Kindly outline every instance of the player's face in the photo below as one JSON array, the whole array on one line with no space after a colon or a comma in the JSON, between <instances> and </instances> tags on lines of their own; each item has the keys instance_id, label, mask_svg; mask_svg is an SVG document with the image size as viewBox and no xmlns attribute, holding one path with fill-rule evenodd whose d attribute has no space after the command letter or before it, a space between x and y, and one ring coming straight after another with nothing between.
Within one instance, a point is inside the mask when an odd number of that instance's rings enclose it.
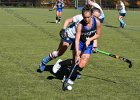
<instances>
[{"instance_id":1,"label":"player's face","mask_svg":"<svg viewBox=\"0 0 140 100\"><path fill-rule=\"evenodd\" d=\"M86 23L90 23L91 19L91 12L89 11L85 11L83 14L83 18Z\"/></svg>"},{"instance_id":2,"label":"player's face","mask_svg":"<svg viewBox=\"0 0 140 100\"><path fill-rule=\"evenodd\" d=\"M91 4L91 0L88 0L87 2L90 6Z\"/></svg>"},{"instance_id":3,"label":"player's face","mask_svg":"<svg viewBox=\"0 0 140 100\"><path fill-rule=\"evenodd\" d=\"M95 11L91 14L94 16L98 18L99 18L100 14L101 15L98 11Z\"/></svg>"},{"instance_id":4,"label":"player's face","mask_svg":"<svg viewBox=\"0 0 140 100\"><path fill-rule=\"evenodd\" d=\"M87 0L87 4L92 5L92 3L95 1L93 0Z\"/></svg>"}]
</instances>

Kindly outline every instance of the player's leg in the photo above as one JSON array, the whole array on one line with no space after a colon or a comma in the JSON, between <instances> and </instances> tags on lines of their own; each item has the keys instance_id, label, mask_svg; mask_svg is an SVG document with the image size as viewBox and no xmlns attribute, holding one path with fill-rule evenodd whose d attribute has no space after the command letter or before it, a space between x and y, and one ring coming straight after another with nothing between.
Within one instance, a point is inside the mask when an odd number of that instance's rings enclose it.
<instances>
[{"instance_id":1,"label":"player's leg","mask_svg":"<svg viewBox=\"0 0 140 100\"><path fill-rule=\"evenodd\" d=\"M57 50L58 51L54 51L50 53L49 54L49 55L43 58L40 65L39 66L40 71L44 71L45 67L46 64L50 61L62 55L64 55L62 54L66 51L70 44L65 42L61 41Z\"/></svg>"},{"instance_id":2,"label":"player's leg","mask_svg":"<svg viewBox=\"0 0 140 100\"><path fill-rule=\"evenodd\" d=\"M72 54L71 66L73 67L70 67L69 72L66 72L62 80L62 82L66 82L65 81L69 76L75 64L75 50L72 50L73 48L72 47L74 46L71 46ZM71 76L68 80L68 83L72 85L73 83L74 85L74 81L73 81L75 78L75 76ZM73 69L76 70L78 69ZM75 73L74 71L73 73ZM72 79L72 80L71 81L71 79Z\"/></svg>"},{"instance_id":3,"label":"player's leg","mask_svg":"<svg viewBox=\"0 0 140 100\"><path fill-rule=\"evenodd\" d=\"M124 22L122 18L124 17L120 16L119 16L120 28L121 26L121 29L124 24Z\"/></svg>"},{"instance_id":4,"label":"player's leg","mask_svg":"<svg viewBox=\"0 0 140 100\"><path fill-rule=\"evenodd\" d=\"M71 47L72 53L72 60L71 64L73 64L70 66L74 65L75 61L75 43L73 43ZM81 73L79 72L76 73L76 78L79 79L81 78Z\"/></svg>"},{"instance_id":5,"label":"player's leg","mask_svg":"<svg viewBox=\"0 0 140 100\"><path fill-rule=\"evenodd\" d=\"M70 44L71 43L66 42L62 40L61 43L63 45L59 45L58 50L57 48L58 53L58 57L59 56L63 55L65 51L66 51Z\"/></svg>"},{"instance_id":6,"label":"player's leg","mask_svg":"<svg viewBox=\"0 0 140 100\"><path fill-rule=\"evenodd\" d=\"M122 28L122 23L120 21L120 28Z\"/></svg>"},{"instance_id":7,"label":"player's leg","mask_svg":"<svg viewBox=\"0 0 140 100\"><path fill-rule=\"evenodd\" d=\"M81 53L81 57L78 64L75 68L74 67L74 66L70 69L73 70L73 67L74 69L73 74L72 72L71 78L72 80L76 79L77 75L77 73L80 73L87 64L89 60L90 56L92 52L92 50L93 44L90 45L83 51L84 48L82 47L83 48L79 47L79 53ZM76 61L76 55L75 57L75 61L74 62ZM71 72L67 75L69 76ZM81 44L80 43L80 45L81 45Z\"/></svg>"},{"instance_id":8,"label":"player's leg","mask_svg":"<svg viewBox=\"0 0 140 100\"><path fill-rule=\"evenodd\" d=\"M83 65L81 67L81 65L78 66L77 64L77 73L76 71L75 75L73 79L76 79L74 78L79 79L81 78L81 72L83 69L83 67L82 69ZM75 62L75 51L73 51L73 62ZM81 58L81 59L85 59L88 58L84 56L84 53L82 57ZM72 63L73 65L75 64L73 63ZM88 62L88 59L87 60ZM80 67L79 68L79 66L80 66Z\"/></svg>"},{"instance_id":9,"label":"player's leg","mask_svg":"<svg viewBox=\"0 0 140 100\"><path fill-rule=\"evenodd\" d=\"M74 64L72 68L71 66L71 69L68 75L66 76L68 77L73 69L73 73L72 73L70 78L70 82L74 84L73 80L74 81L76 79L77 79L81 78L81 74L80 74L83 69L87 64L89 60L90 56L90 54L83 54L81 57L81 58L78 65L75 67L74 68Z\"/></svg>"},{"instance_id":10,"label":"player's leg","mask_svg":"<svg viewBox=\"0 0 140 100\"><path fill-rule=\"evenodd\" d=\"M61 20L62 10L59 11L58 23L60 23Z\"/></svg>"},{"instance_id":11,"label":"player's leg","mask_svg":"<svg viewBox=\"0 0 140 100\"><path fill-rule=\"evenodd\" d=\"M59 13L58 8L56 11L56 23L58 23Z\"/></svg>"},{"instance_id":12,"label":"player's leg","mask_svg":"<svg viewBox=\"0 0 140 100\"><path fill-rule=\"evenodd\" d=\"M126 15L124 13L120 13L119 20L121 29L122 28L124 28L125 24L124 19L123 21L123 17Z\"/></svg>"},{"instance_id":13,"label":"player's leg","mask_svg":"<svg viewBox=\"0 0 140 100\"><path fill-rule=\"evenodd\" d=\"M74 50L74 45L73 45L75 40L71 38L69 38L69 39L67 38L67 39L63 39L63 41L65 41L65 43L69 43L69 45L72 44L71 46L71 50ZM57 73L61 67L62 63L58 63L56 62L56 64L53 66L53 71L54 73ZM71 59L63 61L63 66L65 65L65 66L72 66L72 60ZM66 47L63 47L63 50L61 50L61 48L58 47L58 51L60 51L60 54L62 54L63 53L64 48L66 48ZM68 39L68 40L67 39ZM62 53L61 52L62 52Z\"/></svg>"},{"instance_id":14,"label":"player's leg","mask_svg":"<svg viewBox=\"0 0 140 100\"><path fill-rule=\"evenodd\" d=\"M87 47L84 51L83 53L81 49L80 51L82 54L81 55L81 59L80 57L79 63L77 67L78 70L79 68L79 71L83 71L82 70L87 64L89 60L90 56L92 52L92 49L93 45L91 45ZM75 57L76 57L76 56L75 55Z\"/></svg>"},{"instance_id":15,"label":"player's leg","mask_svg":"<svg viewBox=\"0 0 140 100\"><path fill-rule=\"evenodd\" d=\"M90 54L83 54L81 57L80 61L79 62L79 67L82 69L86 66L89 60L90 56Z\"/></svg>"},{"instance_id":16,"label":"player's leg","mask_svg":"<svg viewBox=\"0 0 140 100\"><path fill-rule=\"evenodd\" d=\"M122 28L124 28L126 24L124 21L125 13L123 13L122 19L124 23L122 26Z\"/></svg>"}]
</instances>

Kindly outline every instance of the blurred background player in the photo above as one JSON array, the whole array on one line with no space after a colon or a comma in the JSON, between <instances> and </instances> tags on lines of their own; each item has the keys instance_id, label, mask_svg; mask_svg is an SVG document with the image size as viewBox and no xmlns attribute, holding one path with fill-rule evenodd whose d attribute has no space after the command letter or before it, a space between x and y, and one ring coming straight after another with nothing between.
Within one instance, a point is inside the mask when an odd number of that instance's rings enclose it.
<instances>
[{"instance_id":1,"label":"blurred background player","mask_svg":"<svg viewBox=\"0 0 140 100\"><path fill-rule=\"evenodd\" d=\"M101 23L105 22L104 21L105 16L103 11L99 4L95 2L93 1L95 0L87 0L87 4L89 4L93 7L95 7L99 9L100 9L101 15L99 17Z\"/></svg>"},{"instance_id":2,"label":"blurred background player","mask_svg":"<svg viewBox=\"0 0 140 100\"><path fill-rule=\"evenodd\" d=\"M76 28L77 24L83 19L82 14L78 14L80 15L77 15L73 17L66 20L65 19L64 25L60 32L61 40L57 50L50 53L49 54L49 55L43 58L39 66L40 71L44 71L45 67L46 64L50 61L64 54L65 50L66 51L70 44L73 44L75 40ZM100 15L100 10L98 8L94 8L93 12L93 16L99 17Z\"/></svg>"},{"instance_id":3,"label":"blurred background player","mask_svg":"<svg viewBox=\"0 0 140 100\"><path fill-rule=\"evenodd\" d=\"M125 23L123 19L126 14L125 5L124 4L124 0L120 0L119 3L118 7L119 9L119 16L120 28L124 28L126 24Z\"/></svg>"},{"instance_id":4,"label":"blurred background player","mask_svg":"<svg viewBox=\"0 0 140 100\"><path fill-rule=\"evenodd\" d=\"M60 23L61 20L62 10L64 6L63 0L57 0L57 1L54 7L52 8L55 9L56 7L56 23Z\"/></svg>"}]
</instances>

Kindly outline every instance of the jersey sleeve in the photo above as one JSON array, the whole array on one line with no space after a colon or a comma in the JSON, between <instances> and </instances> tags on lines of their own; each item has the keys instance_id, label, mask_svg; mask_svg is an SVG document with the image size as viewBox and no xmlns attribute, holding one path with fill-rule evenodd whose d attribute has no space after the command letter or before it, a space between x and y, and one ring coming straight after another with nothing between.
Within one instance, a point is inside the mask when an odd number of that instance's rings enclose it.
<instances>
[{"instance_id":1,"label":"jersey sleeve","mask_svg":"<svg viewBox=\"0 0 140 100\"><path fill-rule=\"evenodd\" d=\"M79 22L83 19L82 14L78 15L77 15L73 17L73 22L78 23Z\"/></svg>"}]
</instances>

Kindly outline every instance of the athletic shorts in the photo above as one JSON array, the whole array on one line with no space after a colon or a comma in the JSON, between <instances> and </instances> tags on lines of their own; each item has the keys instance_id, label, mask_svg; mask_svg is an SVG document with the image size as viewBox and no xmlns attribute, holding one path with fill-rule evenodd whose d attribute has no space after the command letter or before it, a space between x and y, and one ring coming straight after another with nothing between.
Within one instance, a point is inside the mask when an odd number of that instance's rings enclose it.
<instances>
[{"instance_id":1,"label":"athletic shorts","mask_svg":"<svg viewBox=\"0 0 140 100\"><path fill-rule=\"evenodd\" d=\"M57 8L56 11L58 12L62 12L62 8Z\"/></svg>"},{"instance_id":2,"label":"athletic shorts","mask_svg":"<svg viewBox=\"0 0 140 100\"><path fill-rule=\"evenodd\" d=\"M86 49L85 49L83 53L86 54L91 54L92 52L93 43L92 41ZM85 43L84 43L80 41L79 42L79 51L81 51L82 53L82 51L85 47ZM75 50L75 43L76 42L72 43L71 48L71 50Z\"/></svg>"},{"instance_id":3,"label":"athletic shorts","mask_svg":"<svg viewBox=\"0 0 140 100\"><path fill-rule=\"evenodd\" d=\"M72 38L67 37L67 38L61 40L68 43L73 44L75 40L76 39Z\"/></svg>"},{"instance_id":4,"label":"athletic shorts","mask_svg":"<svg viewBox=\"0 0 140 100\"><path fill-rule=\"evenodd\" d=\"M119 15L124 17L126 14L127 13L119 13Z\"/></svg>"},{"instance_id":5,"label":"athletic shorts","mask_svg":"<svg viewBox=\"0 0 140 100\"><path fill-rule=\"evenodd\" d=\"M67 42L67 43L71 44L71 46L70 50L75 50L75 39L67 37L68 38L62 39L63 42Z\"/></svg>"}]
</instances>

